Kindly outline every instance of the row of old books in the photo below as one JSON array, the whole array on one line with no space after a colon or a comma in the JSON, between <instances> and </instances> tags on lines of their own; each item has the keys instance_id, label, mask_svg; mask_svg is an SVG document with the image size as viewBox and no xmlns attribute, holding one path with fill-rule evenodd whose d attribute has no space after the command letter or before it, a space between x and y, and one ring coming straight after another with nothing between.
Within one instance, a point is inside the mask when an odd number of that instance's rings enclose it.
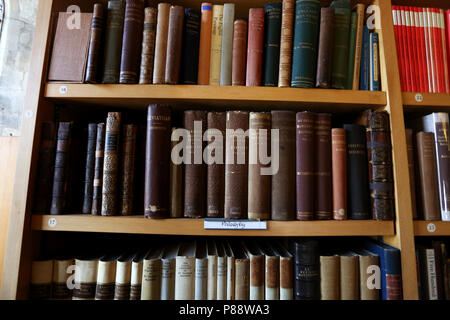
<instances>
[{"instance_id":1,"label":"row of old books","mask_svg":"<svg viewBox=\"0 0 450 320\"><path fill-rule=\"evenodd\" d=\"M32 299L150 300L331 300L402 300L402 293L399 250L380 243L362 239L361 248L351 251L323 254L319 248L319 240L305 239L295 241L257 240L208 240L173 242L163 246L156 246L148 250L122 254L110 253L85 257L45 259L33 261L32 268L30 295Z\"/></svg>"},{"instance_id":2,"label":"row of old books","mask_svg":"<svg viewBox=\"0 0 450 320\"><path fill-rule=\"evenodd\" d=\"M147 133L145 139L136 125L122 124L122 113L110 112L105 124L88 124L87 142L82 152L85 160L71 163L72 122L60 122L56 139L55 132L56 124L44 124L41 136L41 148L35 197L35 213L66 214L72 211L105 216L143 214L149 218L215 218L265 220L327 220L364 219L392 220L394 213L392 167L389 114L384 111L365 111L352 123L339 123L340 127L332 128L332 114L321 113L284 111L260 112L232 111L225 112L183 111L181 128L177 129L172 109L166 105L151 105L148 110ZM80 166L84 175L82 190L76 194L82 197L82 206L76 211L67 201L68 189L79 176L70 173Z\"/></svg>"},{"instance_id":3,"label":"row of old books","mask_svg":"<svg viewBox=\"0 0 450 320\"><path fill-rule=\"evenodd\" d=\"M409 6L392 6L392 10L397 49L402 91L440 93L450 93L450 10L445 10L437 8L407 7Z\"/></svg>"},{"instance_id":4,"label":"row of old books","mask_svg":"<svg viewBox=\"0 0 450 320\"><path fill-rule=\"evenodd\" d=\"M416 247L416 252L419 292L419 299L424 300L450 300L450 258L448 255L448 244L443 241L431 241L431 243L419 243Z\"/></svg>"},{"instance_id":5,"label":"row of old books","mask_svg":"<svg viewBox=\"0 0 450 320\"><path fill-rule=\"evenodd\" d=\"M448 135L449 125L449 118L448 113L439 112L427 115L422 117L407 119L407 125L413 129L406 129L408 152L408 157L412 197L413 215L415 219L434 220L450 221L450 192L448 187L450 184L450 143Z\"/></svg>"},{"instance_id":6,"label":"row of old books","mask_svg":"<svg viewBox=\"0 0 450 320\"><path fill-rule=\"evenodd\" d=\"M380 90L378 36L376 32L370 33L365 23L364 4L358 4L352 12L350 0L334 0L329 8L320 8L319 1L300 1L288 0L266 4L263 8L249 8L248 20L235 19L235 3L222 4L202 3L201 10L163 3L159 3L157 8L145 8L145 0L110 0L106 11L100 3L94 5L93 14L82 14L81 28L68 28L69 15L61 12L57 27L48 81L65 81L112 84L183 84L253 86L310 87L362 90Z\"/></svg>"}]
</instances>

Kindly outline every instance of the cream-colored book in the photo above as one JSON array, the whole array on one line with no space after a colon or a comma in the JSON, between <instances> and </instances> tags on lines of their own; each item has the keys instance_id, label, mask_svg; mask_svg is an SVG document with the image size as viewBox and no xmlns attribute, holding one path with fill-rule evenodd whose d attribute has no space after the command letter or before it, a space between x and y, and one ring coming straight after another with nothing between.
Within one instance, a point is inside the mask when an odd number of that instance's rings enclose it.
<instances>
[{"instance_id":1,"label":"cream-colored book","mask_svg":"<svg viewBox=\"0 0 450 320\"><path fill-rule=\"evenodd\" d=\"M176 258L175 277L175 300L194 300L195 294L195 242L191 242L182 244L180 249Z\"/></svg>"},{"instance_id":2,"label":"cream-colored book","mask_svg":"<svg viewBox=\"0 0 450 320\"><path fill-rule=\"evenodd\" d=\"M215 241L211 240L207 240L207 251L208 267L208 271L207 294L207 300L217 300L217 250Z\"/></svg>"},{"instance_id":3,"label":"cream-colored book","mask_svg":"<svg viewBox=\"0 0 450 320\"><path fill-rule=\"evenodd\" d=\"M120 256L116 264L116 272L115 287L114 300L130 300L131 276L131 267L133 258L135 254L127 253Z\"/></svg>"},{"instance_id":4,"label":"cream-colored book","mask_svg":"<svg viewBox=\"0 0 450 320\"><path fill-rule=\"evenodd\" d=\"M217 295L216 300L226 300L227 286L227 257L225 253L225 249L222 241L216 241L217 255Z\"/></svg>"},{"instance_id":5,"label":"cream-colored book","mask_svg":"<svg viewBox=\"0 0 450 320\"><path fill-rule=\"evenodd\" d=\"M143 264L142 289L141 287L141 300L161 300L161 288L162 268L162 264L161 259L162 253L161 249L151 249L148 253L144 259Z\"/></svg>"},{"instance_id":6,"label":"cream-colored book","mask_svg":"<svg viewBox=\"0 0 450 320\"><path fill-rule=\"evenodd\" d=\"M205 241L196 241L196 251L195 258L196 256L195 271L195 300L207 300L207 292L208 270L207 245Z\"/></svg>"},{"instance_id":7,"label":"cream-colored book","mask_svg":"<svg viewBox=\"0 0 450 320\"><path fill-rule=\"evenodd\" d=\"M227 291L226 298L228 300L234 300L235 298L235 258L229 242L225 242L224 244L225 252L227 259L227 286L226 293Z\"/></svg>"},{"instance_id":8,"label":"cream-colored book","mask_svg":"<svg viewBox=\"0 0 450 320\"><path fill-rule=\"evenodd\" d=\"M73 268L76 262L72 259L60 258L62 259L55 259L53 262L53 270L52 293L52 299L59 300L66 300L72 298L72 292L71 288L72 282L68 280L70 276L73 272Z\"/></svg>"},{"instance_id":9,"label":"cream-colored book","mask_svg":"<svg viewBox=\"0 0 450 320\"><path fill-rule=\"evenodd\" d=\"M94 300L95 298L96 285L98 269L98 263L101 257L80 257L75 260L75 288L73 289L73 293L72 300Z\"/></svg>"},{"instance_id":10,"label":"cream-colored book","mask_svg":"<svg viewBox=\"0 0 450 320\"><path fill-rule=\"evenodd\" d=\"M95 300L113 300L115 291L116 267L118 256L114 255L106 255L100 259L98 263L97 274Z\"/></svg>"},{"instance_id":11,"label":"cream-colored book","mask_svg":"<svg viewBox=\"0 0 450 320\"><path fill-rule=\"evenodd\" d=\"M234 27L235 7L235 3L225 3L223 10L223 24L222 35L221 58L220 83L221 86L232 86L232 59L233 39Z\"/></svg>"},{"instance_id":12,"label":"cream-colored book","mask_svg":"<svg viewBox=\"0 0 450 320\"><path fill-rule=\"evenodd\" d=\"M161 261L162 261L162 268L161 291L161 300L175 300L175 271L176 259L178 252L179 248L179 244L170 244L164 248Z\"/></svg>"},{"instance_id":13,"label":"cream-colored book","mask_svg":"<svg viewBox=\"0 0 450 320\"><path fill-rule=\"evenodd\" d=\"M321 294L321 300L340 300L340 256L334 255L328 256L320 256L320 272Z\"/></svg>"},{"instance_id":14,"label":"cream-colored book","mask_svg":"<svg viewBox=\"0 0 450 320\"><path fill-rule=\"evenodd\" d=\"M210 85L220 85L221 54L222 50L222 42L223 20L223 13L224 5L213 5L213 15L212 28L211 43L210 66Z\"/></svg>"},{"instance_id":15,"label":"cream-colored book","mask_svg":"<svg viewBox=\"0 0 450 320\"><path fill-rule=\"evenodd\" d=\"M47 299L51 299L51 293L53 273L53 260L43 260L39 261L32 261L30 292L30 298L38 300Z\"/></svg>"},{"instance_id":16,"label":"cream-colored book","mask_svg":"<svg viewBox=\"0 0 450 320\"><path fill-rule=\"evenodd\" d=\"M247 241L243 243L244 249L249 257L250 263L250 300L265 300L265 257L257 244L253 241Z\"/></svg>"},{"instance_id":17,"label":"cream-colored book","mask_svg":"<svg viewBox=\"0 0 450 320\"><path fill-rule=\"evenodd\" d=\"M147 252L143 251L136 254L132 261L131 273L130 292L130 300L140 300L141 298L142 279L143 271L143 261Z\"/></svg>"},{"instance_id":18,"label":"cream-colored book","mask_svg":"<svg viewBox=\"0 0 450 320\"><path fill-rule=\"evenodd\" d=\"M235 300L249 300L250 296L250 260L246 252L243 248L241 244L233 244L232 246L233 254L235 258Z\"/></svg>"}]
</instances>

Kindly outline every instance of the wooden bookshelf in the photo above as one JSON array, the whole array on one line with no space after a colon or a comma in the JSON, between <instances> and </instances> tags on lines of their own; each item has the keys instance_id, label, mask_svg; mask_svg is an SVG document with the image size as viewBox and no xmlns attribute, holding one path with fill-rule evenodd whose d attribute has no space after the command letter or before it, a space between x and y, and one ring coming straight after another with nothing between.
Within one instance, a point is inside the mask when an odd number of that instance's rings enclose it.
<instances>
[{"instance_id":1,"label":"wooden bookshelf","mask_svg":"<svg viewBox=\"0 0 450 320\"><path fill-rule=\"evenodd\" d=\"M450 94L424 93L402 92L403 105L406 111L414 110L423 111L427 111L431 112L436 111L450 111Z\"/></svg>"},{"instance_id":2,"label":"wooden bookshelf","mask_svg":"<svg viewBox=\"0 0 450 320\"><path fill-rule=\"evenodd\" d=\"M450 222L442 221L414 221L414 230L415 236L450 236Z\"/></svg>"}]
</instances>

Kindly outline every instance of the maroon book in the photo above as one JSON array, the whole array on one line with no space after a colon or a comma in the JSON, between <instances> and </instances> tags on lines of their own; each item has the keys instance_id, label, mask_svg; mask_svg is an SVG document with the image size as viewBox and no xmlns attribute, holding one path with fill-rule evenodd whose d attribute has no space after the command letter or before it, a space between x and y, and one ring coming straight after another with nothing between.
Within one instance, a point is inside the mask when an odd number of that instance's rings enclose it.
<instances>
[{"instance_id":1,"label":"maroon book","mask_svg":"<svg viewBox=\"0 0 450 320\"><path fill-rule=\"evenodd\" d=\"M262 64L263 56L264 34L264 8L251 8L249 11L248 34L247 63L246 82L246 86L260 86L262 81Z\"/></svg>"}]
</instances>

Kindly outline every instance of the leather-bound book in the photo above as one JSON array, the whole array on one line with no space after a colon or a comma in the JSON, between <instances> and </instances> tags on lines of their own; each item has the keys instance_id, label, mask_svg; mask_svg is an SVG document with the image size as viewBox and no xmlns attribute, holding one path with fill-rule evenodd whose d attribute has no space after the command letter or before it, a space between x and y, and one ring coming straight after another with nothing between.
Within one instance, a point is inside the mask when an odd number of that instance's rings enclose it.
<instances>
[{"instance_id":1,"label":"leather-bound book","mask_svg":"<svg viewBox=\"0 0 450 320\"><path fill-rule=\"evenodd\" d=\"M248 34L247 60L246 79L246 86L260 86L262 82L262 63L263 57L264 35L264 8L251 8L249 11Z\"/></svg>"},{"instance_id":2,"label":"leather-bound book","mask_svg":"<svg viewBox=\"0 0 450 320\"><path fill-rule=\"evenodd\" d=\"M141 60L140 69L140 77L139 84L151 84L153 79L153 72L155 52L156 29L157 17L157 9L149 7L145 8L144 15L144 20L142 48Z\"/></svg>"},{"instance_id":3,"label":"leather-bound book","mask_svg":"<svg viewBox=\"0 0 450 320\"><path fill-rule=\"evenodd\" d=\"M295 0L282 0L282 16L281 27L280 50L279 72L278 85L280 87L289 87L291 82L292 62L292 50L294 30L294 22Z\"/></svg>"},{"instance_id":4,"label":"leather-bound book","mask_svg":"<svg viewBox=\"0 0 450 320\"><path fill-rule=\"evenodd\" d=\"M77 274L75 278L75 287L73 290L72 300L93 300L95 299L98 268L99 257L81 257L79 258L75 259L75 263L76 269Z\"/></svg>"},{"instance_id":5,"label":"leather-bound book","mask_svg":"<svg viewBox=\"0 0 450 320\"><path fill-rule=\"evenodd\" d=\"M114 298L115 285L116 271L116 267L117 257L113 255L108 255L101 258L98 262L97 276L96 283L95 300L113 300Z\"/></svg>"},{"instance_id":6,"label":"leather-bound book","mask_svg":"<svg viewBox=\"0 0 450 320\"><path fill-rule=\"evenodd\" d=\"M366 130L364 126L351 124L345 124L347 147L347 201L348 209L347 214L349 219L358 220L366 220L371 218L369 198L370 200L369 190L368 165L366 146Z\"/></svg>"},{"instance_id":7,"label":"leather-bound book","mask_svg":"<svg viewBox=\"0 0 450 320\"><path fill-rule=\"evenodd\" d=\"M207 153L212 156L210 161L215 163L207 163L207 217L211 217L215 218L220 217L224 217L224 203L225 181L225 166L223 160L223 149L222 152L222 159L217 159L216 150ZM226 112L209 112L207 117L207 123L208 129L215 129L220 131L223 137L225 137L226 123ZM208 142L217 141L217 136L212 135L208 135ZM219 146L223 147L223 143Z\"/></svg>"},{"instance_id":8,"label":"leather-bound book","mask_svg":"<svg viewBox=\"0 0 450 320\"><path fill-rule=\"evenodd\" d=\"M95 165L95 153L97 133L97 124L88 124L88 134L87 151L85 167L84 190L83 195L83 199L82 214L90 214L92 209L93 189L93 184Z\"/></svg>"},{"instance_id":9,"label":"leather-bound book","mask_svg":"<svg viewBox=\"0 0 450 320\"><path fill-rule=\"evenodd\" d=\"M415 169L414 161L415 157L414 155L413 136L413 130L411 129L406 129L405 132L406 136L407 148L408 166L409 170L410 188L411 192L411 197L412 211L413 219L418 219L416 196Z\"/></svg>"},{"instance_id":10,"label":"leather-bound book","mask_svg":"<svg viewBox=\"0 0 450 320\"><path fill-rule=\"evenodd\" d=\"M55 123L51 122L42 122L41 131L38 163L37 168L37 175L35 189L33 213L42 214L48 214L51 204L51 200L53 179L55 156L57 127Z\"/></svg>"},{"instance_id":11,"label":"leather-bound book","mask_svg":"<svg viewBox=\"0 0 450 320\"><path fill-rule=\"evenodd\" d=\"M295 288L294 290L295 300L319 300L321 295L320 288L320 261L318 240L304 239L306 240L299 240L295 242Z\"/></svg>"},{"instance_id":12,"label":"leather-bound book","mask_svg":"<svg viewBox=\"0 0 450 320\"><path fill-rule=\"evenodd\" d=\"M265 24L264 29L265 33L264 40L263 85L266 86L277 87L278 85L279 64L280 56L281 23L282 7L282 2L275 2L273 3L268 3L264 6L265 16Z\"/></svg>"},{"instance_id":13,"label":"leather-bound book","mask_svg":"<svg viewBox=\"0 0 450 320\"><path fill-rule=\"evenodd\" d=\"M90 83L98 83L99 79L99 71L100 55L102 48L102 40L104 29L104 6L100 3L94 4L92 23L91 28L90 41L87 62L86 71L85 82Z\"/></svg>"},{"instance_id":14,"label":"leather-bound book","mask_svg":"<svg viewBox=\"0 0 450 320\"><path fill-rule=\"evenodd\" d=\"M67 208L67 191L69 163L69 151L71 146L73 122L60 122L58 127L57 142L54 167L52 198L50 214L64 214Z\"/></svg>"},{"instance_id":15,"label":"leather-bound book","mask_svg":"<svg viewBox=\"0 0 450 320\"><path fill-rule=\"evenodd\" d=\"M112 0L108 2L108 10L104 52L104 62L102 83L107 84L114 84L119 83L123 34L124 23L125 1L121 0Z\"/></svg>"},{"instance_id":16,"label":"leather-bound book","mask_svg":"<svg viewBox=\"0 0 450 320\"><path fill-rule=\"evenodd\" d=\"M342 128L334 128L331 133L332 145L332 179L333 201L333 219L338 220L343 220L347 219L347 152L346 131Z\"/></svg>"},{"instance_id":17,"label":"leather-bound book","mask_svg":"<svg viewBox=\"0 0 450 320\"><path fill-rule=\"evenodd\" d=\"M334 8L326 7L328 8L321 8L320 29L318 49L318 59L317 66L316 83L316 87L323 88L331 88L331 74L332 68L333 50L334 28Z\"/></svg>"},{"instance_id":18,"label":"leather-bound book","mask_svg":"<svg viewBox=\"0 0 450 320\"><path fill-rule=\"evenodd\" d=\"M270 137L271 120L271 113L266 113L250 112L249 131L249 156L248 179L248 218L252 220L266 220L270 219L271 207L270 201L271 197L271 175L264 171L270 170L270 164L263 164L260 154L270 154L271 136Z\"/></svg>"},{"instance_id":19,"label":"leather-bound book","mask_svg":"<svg viewBox=\"0 0 450 320\"><path fill-rule=\"evenodd\" d=\"M320 256L320 272L321 294L321 300L340 300L340 256L335 255L333 256Z\"/></svg>"},{"instance_id":20,"label":"leather-bound book","mask_svg":"<svg viewBox=\"0 0 450 320\"><path fill-rule=\"evenodd\" d=\"M342 255L340 258L340 296L341 300L359 300L359 259L357 255L347 254L349 255Z\"/></svg>"},{"instance_id":21,"label":"leather-bound book","mask_svg":"<svg viewBox=\"0 0 450 320\"><path fill-rule=\"evenodd\" d=\"M220 79L220 86L228 86L232 85L232 60L233 38L233 34L234 26L233 26L235 14L235 3L225 3L223 11L223 26L222 35L221 56Z\"/></svg>"},{"instance_id":22,"label":"leather-bound book","mask_svg":"<svg viewBox=\"0 0 450 320\"><path fill-rule=\"evenodd\" d=\"M134 198L134 187L135 165L136 149L137 129L137 125L125 125L123 129L122 148L122 160L120 180L120 194L119 211L120 215L132 215L134 207L133 208Z\"/></svg>"},{"instance_id":23,"label":"leather-bound book","mask_svg":"<svg viewBox=\"0 0 450 320\"><path fill-rule=\"evenodd\" d=\"M247 42L247 21L241 19L239 19L234 22L233 49L232 56L232 86L245 86L246 70L246 64Z\"/></svg>"},{"instance_id":24,"label":"leather-bound book","mask_svg":"<svg viewBox=\"0 0 450 320\"><path fill-rule=\"evenodd\" d=\"M170 10L169 19L168 32L167 51L166 60L165 83L168 84L178 84L180 71L182 49L183 35L184 13L184 8L181 6L171 6Z\"/></svg>"},{"instance_id":25,"label":"leather-bound book","mask_svg":"<svg viewBox=\"0 0 450 320\"><path fill-rule=\"evenodd\" d=\"M106 216L113 216L117 214L118 202L118 186L119 164L119 145L121 122L121 113L117 112L113 112L108 114L106 126L104 157L103 174L102 197L102 206L101 215Z\"/></svg>"},{"instance_id":26,"label":"leather-bound book","mask_svg":"<svg viewBox=\"0 0 450 320\"><path fill-rule=\"evenodd\" d=\"M53 260L38 260L32 261L31 268L30 291L30 300L49 300L52 296L52 291L51 293L52 286L53 264Z\"/></svg>"},{"instance_id":27,"label":"leather-bound book","mask_svg":"<svg viewBox=\"0 0 450 320\"><path fill-rule=\"evenodd\" d=\"M296 184L295 171L296 173L296 117L295 112L289 111L271 111L271 128L279 131L279 168L277 173L272 176L271 187L271 220L295 220L296 200L295 192Z\"/></svg>"},{"instance_id":28,"label":"leather-bound book","mask_svg":"<svg viewBox=\"0 0 450 320\"><path fill-rule=\"evenodd\" d=\"M105 140L105 124L100 122L97 126L96 146L95 151L95 163L94 172L92 205L92 209L91 211L92 215L101 215L102 199L103 175L104 154Z\"/></svg>"},{"instance_id":29,"label":"leather-bound book","mask_svg":"<svg viewBox=\"0 0 450 320\"><path fill-rule=\"evenodd\" d=\"M126 4L124 26L122 50L120 76L119 82L122 84L134 84L138 83L139 77L140 61L142 45L144 16L144 0L126 0Z\"/></svg>"},{"instance_id":30,"label":"leather-bound book","mask_svg":"<svg viewBox=\"0 0 450 320\"><path fill-rule=\"evenodd\" d=\"M427 132L420 132L416 134L417 140L417 154L419 174L419 180L422 209L422 216L424 220L441 220L440 211L439 196L437 171L434 141L434 134Z\"/></svg>"},{"instance_id":31,"label":"leather-bound book","mask_svg":"<svg viewBox=\"0 0 450 320\"><path fill-rule=\"evenodd\" d=\"M204 111L184 111L184 128L189 131L190 137L187 147L187 160L184 169L184 181L185 185L184 192L184 217L193 218L201 218L205 216L206 173L206 167L203 161L203 134L206 127L207 119L207 113ZM202 129L199 130L198 125L200 121Z\"/></svg>"},{"instance_id":32,"label":"leather-bound book","mask_svg":"<svg viewBox=\"0 0 450 320\"><path fill-rule=\"evenodd\" d=\"M314 87L316 78L317 51L319 35L320 1L314 0L308 1L296 0L295 13L295 27L293 45L292 72L291 87Z\"/></svg>"},{"instance_id":33,"label":"leather-bound book","mask_svg":"<svg viewBox=\"0 0 450 320\"><path fill-rule=\"evenodd\" d=\"M315 167L314 163L315 159L314 152L315 148L314 123L315 115L310 112L299 112L296 116L297 129L296 134L296 186L297 212L296 216L297 220L314 220L314 208L315 200L314 196L315 190L314 181L315 183Z\"/></svg>"},{"instance_id":34,"label":"leather-bound book","mask_svg":"<svg viewBox=\"0 0 450 320\"><path fill-rule=\"evenodd\" d=\"M177 164L170 160L170 218L179 218L183 217L184 212L183 211L184 190L183 185L184 187L183 180L183 163ZM172 145L171 150L181 141L172 141L171 144ZM178 129L176 128L172 128L172 133Z\"/></svg>"},{"instance_id":35,"label":"leather-bound book","mask_svg":"<svg viewBox=\"0 0 450 320\"><path fill-rule=\"evenodd\" d=\"M155 51L154 61L153 78L153 84L164 84L165 80L166 62L167 51L168 35L169 20L170 12L170 3L158 3L158 10L156 30Z\"/></svg>"},{"instance_id":36,"label":"leather-bound book","mask_svg":"<svg viewBox=\"0 0 450 320\"><path fill-rule=\"evenodd\" d=\"M244 111L227 111L226 129L234 130L234 134L227 134L226 139L226 146L225 155L226 159L225 170L225 194L224 215L226 219L243 219L247 218L247 202L248 180L248 137L244 134L248 130L249 122L249 113Z\"/></svg>"},{"instance_id":37,"label":"leather-bound book","mask_svg":"<svg viewBox=\"0 0 450 320\"><path fill-rule=\"evenodd\" d=\"M188 84L193 85L197 84L198 76L198 63L197 63L199 55L201 18L201 12L198 10L189 8L184 11L183 44L181 59L181 69L180 82L183 84Z\"/></svg>"},{"instance_id":38,"label":"leather-bound book","mask_svg":"<svg viewBox=\"0 0 450 320\"><path fill-rule=\"evenodd\" d=\"M170 159L170 151L168 148L171 138L171 110L169 106L165 105L150 105L148 109L147 128L146 166L145 173L145 196L144 203L145 217L150 218L167 218L169 215L169 188L168 183L170 175L169 163Z\"/></svg>"},{"instance_id":39,"label":"leather-bound book","mask_svg":"<svg viewBox=\"0 0 450 320\"><path fill-rule=\"evenodd\" d=\"M369 168L369 179L371 195L372 213L372 217L377 220L392 220L394 215L394 202L393 179L391 149L391 139L389 115L386 111L367 111L367 120L368 124L366 132L367 140L367 149Z\"/></svg>"},{"instance_id":40,"label":"leather-bound book","mask_svg":"<svg viewBox=\"0 0 450 320\"><path fill-rule=\"evenodd\" d=\"M68 300L72 298L72 292L67 285L68 278L70 277L70 274L67 272L69 267L74 265L74 260L66 258L58 258L53 260L53 266L52 289L51 288L52 295L52 299L57 300Z\"/></svg>"},{"instance_id":41,"label":"leather-bound book","mask_svg":"<svg viewBox=\"0 0 450 320\"><path fill-rule=\"evenodd\" d=\"M131 278L131 268L132 260L134 256L128 253L126 253L119 257L116 264L116 272L115 285L114 300L130 300Z\"/></svg>"},{"instance_id":42,"label":"leather-bound book","mask_svg":"<svg viewBox=\"0 0 450 320\"><path fill-rule=\"evenodd\" d=\"M220 72L221 62L222 42L223 20L223 13L224 5L213 5L212 18L211 46L210 64L209 79L209 85L220 85Z\"/></svg>"},{"instance_id":43,"label":"leather-bound book","mask_svg":"<svg viewBox=\"0 0 450 320\"><path fill-rule=\"evenodd\" d=\"M331 114L316 114L314 123L315 145L315 184L315 219L320 220L325 220L332 219L333 204L332 191L332 167L331 128Z\"/></svg>"},{"instance_id":44,"label":"leather-bound book","mask_svg":"<svg viewBox=\"0 0 450 320\"><path fill-rule=\"evenodd\" d=\"M212 28L213 14L213 7L212 3L201 3L201 16L200 39L199 55L198 66L198 85L209 85L210 69L211 43Z\"/></svg>"}]
</instances>

